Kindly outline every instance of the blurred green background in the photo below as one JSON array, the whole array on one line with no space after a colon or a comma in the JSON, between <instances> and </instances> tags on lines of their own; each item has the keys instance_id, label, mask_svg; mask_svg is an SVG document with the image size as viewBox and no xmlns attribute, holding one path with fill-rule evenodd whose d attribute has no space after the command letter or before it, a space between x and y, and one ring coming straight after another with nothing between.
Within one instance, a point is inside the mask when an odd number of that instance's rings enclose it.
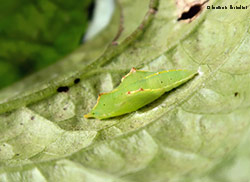
<instances>
[{"instance_id":1,"label":"blurred green background","mask_svg":"<svg viewBox=\"0 0 250 182\"><path fill-rule=\"evenodd\" d=\"M39 0L35 1L31 0L18 0L6 1L0 0L0 56L0 89L7 86L20 79L57 61L74 50L81 44L83 36L86 31L88 21L90 20L92 15L94 4L93 0L55 0L51 1L45 0Z\"/></svg>"}]
</instances>

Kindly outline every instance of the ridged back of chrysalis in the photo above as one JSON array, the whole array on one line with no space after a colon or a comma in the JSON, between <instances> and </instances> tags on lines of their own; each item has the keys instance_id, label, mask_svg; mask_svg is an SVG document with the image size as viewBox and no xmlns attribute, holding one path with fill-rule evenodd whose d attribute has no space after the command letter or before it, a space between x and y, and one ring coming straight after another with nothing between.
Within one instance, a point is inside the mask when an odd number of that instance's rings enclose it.
<instances>
[{"instance_id":1,"label":"ridged back of chrysalis","mask_svg":"<svg viewBox=\"0 0 250 182\"><path fill-rule=\"evenodd\" d=\"M168 91L179 86L192 78L196 73L195 71L183 70L174 70L158 72L151 72L131 70L122 80L121 84L115 89L109 93L105 93L100 96L96 105L90 113L90 116L95 117L101 119L117 116L135 111L153 101L158 98L163 94Z\"/></svg>"}]
</instances>

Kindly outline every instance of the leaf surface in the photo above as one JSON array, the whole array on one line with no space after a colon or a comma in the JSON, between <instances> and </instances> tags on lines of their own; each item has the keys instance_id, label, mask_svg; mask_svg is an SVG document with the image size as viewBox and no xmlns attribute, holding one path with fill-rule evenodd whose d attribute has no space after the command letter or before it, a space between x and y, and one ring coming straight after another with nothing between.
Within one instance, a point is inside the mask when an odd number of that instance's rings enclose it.
<instances>
[{"instance_id":1,"label":"leaf surface","mask_svg":"<svg viewBox=\"0 0 250 182\"><path fill-rule=\"evenodd\" d=\"M236 169L241 170L241 165L234 167L233 163L228 162L227 158L238 160L250 159L248 151L244 152L244 143L243 139L249 132L250 74L249 51L250 46L249 11L245 10L225 10L217 11L204 8L200 15L190 23L183 21L178 21L178 7L174 1L144 1L120 0L121 9L117 8L111 24L94 40L88 43L56 65L33 76L1 92L0 119L0 181L66 181L70 179L74 181L115 181L139 182L160 181L222 181L226 179L234 180L229 174ZM95 119L88 120L82 117L95 105L98 93L110 91L118 85L122 76L129 71L132 67L154 71L173 69L182 69L199 70L199 75L194 79L181 87L163 96L151 104L133 113L103 121ZM247 5L247 2L217 0L209 1L207 5ZM116 39L117 44L111 44L120 29L121 23L121 10L123 14L123 21L124 30ZM61 86L68 86L69 90L65 92L55 92ZM73 84L76 78L82 79L79 83ZM231 171L225 170L226 165L231 166ZM131 18L131 13L135 13L135 19ZM243 179L249 177L243 172Z\"/></svg>"}]
</instances>

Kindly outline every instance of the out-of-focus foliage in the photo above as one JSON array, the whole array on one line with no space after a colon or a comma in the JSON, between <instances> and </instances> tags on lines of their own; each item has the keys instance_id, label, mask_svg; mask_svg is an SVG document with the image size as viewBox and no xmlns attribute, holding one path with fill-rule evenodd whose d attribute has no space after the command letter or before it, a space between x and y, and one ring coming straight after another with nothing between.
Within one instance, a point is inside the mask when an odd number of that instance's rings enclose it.
<instances>
[{"instance_id":1,"label":"out-of-focus foliage","mask_svg":"<svg viewBox=\"0 0 250 182\"><path fill-rule=\"evenodd\" d=\"M51 1L47 0L39 0L35 1L29 0L15 0L7 1L1 0L0 11L0 75L1 79L0 84L0 88L4 87L28 74L36 71L56 61L72 51L81 43L82 36L85 32L87 26L88 16L88 8L90 7L92 0L82 0L78 1L74 0L55 0Z\"/></svg>"}]
</instances>

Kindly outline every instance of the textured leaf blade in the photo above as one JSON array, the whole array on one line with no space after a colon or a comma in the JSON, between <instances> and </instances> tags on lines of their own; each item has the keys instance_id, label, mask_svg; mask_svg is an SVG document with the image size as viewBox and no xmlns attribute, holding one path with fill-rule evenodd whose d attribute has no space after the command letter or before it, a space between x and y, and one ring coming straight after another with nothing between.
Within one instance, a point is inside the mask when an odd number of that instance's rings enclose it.
<instances>
[{"instance_id":1,"label":"textured leaf blade","mask_svg":"<svg viewBox=\"0 0 250 182\"><path fill-rule=\"evenodd\" d=\"M1 151L9 155L1 155L1 174L4 181L7 175L18 174L16 179L21 179L20 175L25 174L24 168L36 171L38 164L40 172L47 173L44 178L49 181L65 178L68 174L80 176L74 169L86 171L92 170L97 171L102 178L104 174L116 179L128 181L198 181L204 179L210 181L228 179L227 172L218 174L213 169L220 168L221 163L227 165L225 157L231 155L249 129L249 79L249 52L249 12L229 10L223 12L204 10L198 18L191 23L176 22L176 3L169 1L160 1L157 13L152 16L151 24L145 26L142 33L131 35L136 41L131 44L118 46L119 53L114 57L109 57L108 61L99 65L92 74L82 78L80 83L71 87L67 93L59 93L28 106L1 115L1 126L5 127L4 131L7 138L1 141ZM111 90L118 85L122 76L132 67L155 71L176 68L199 70L200 74L195 79L172 92L168 93L152 104L132 114L104 121L83 119L83 114L95 104L98 93ZM17 120L12 127L9 127L19 112L26 117L31 111L42 124L49 123L49 129L58 128L68 134L79 131L93 134L84 137L89 143L81 146L72 153L68 150L76 143L72 143L68 146L63 143L62 148L54 147L54 157L48 154L52 149L38 152L39 146L31 140L30 148L35 150L22 153L18 146L8 142L9 137L15 141L20 140ZM70 172L65 174L53 171L55 164L66 160L69 167ZM209 1L210 5L236 4L235 1ZM51 132L48 141L52 140L56 132ZM121 7L125 6L129 1L121 1ZM21 156L12 157L19 151ZM66 138L58 138L59 143ZM61 153L62 149L66 151L66 155ZM78 141L83 139L77 135ZM124 7L124 16L127 12ZM239 156L244 155L239 151ZM221 165L222 170L225 165Z\"/></svg>"}]
</instances>

